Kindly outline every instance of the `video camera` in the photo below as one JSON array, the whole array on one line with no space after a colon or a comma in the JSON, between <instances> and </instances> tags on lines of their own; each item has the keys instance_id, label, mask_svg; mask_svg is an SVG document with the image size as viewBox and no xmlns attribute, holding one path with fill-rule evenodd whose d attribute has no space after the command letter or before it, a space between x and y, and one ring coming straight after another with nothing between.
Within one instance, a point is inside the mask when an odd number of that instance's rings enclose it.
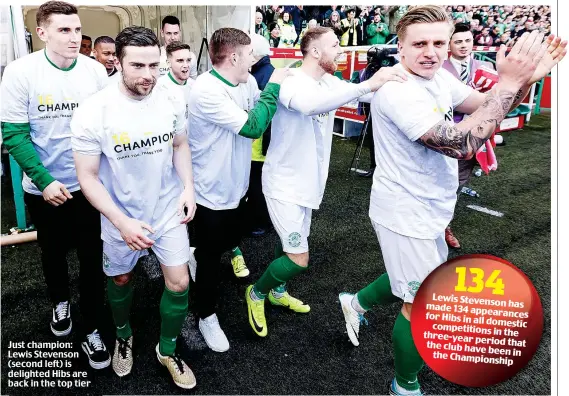
<instances>
[{"instance_id":1,"label":"video camera","mask_svg":"<svg viewBox=\"0 0 569 396\"><path fill-rule=\"evenodd\" d=\"M390 67L396 65L398 62L393 55L397 54L397 48L385 48L381 49L380 47L374 46L368 50L367 55L367 65L365 69L365 73L366 79L376 73L380 68L385 67Z\"/></svg>"},{"instance_id":2,"label":"video camera","mask_svg":"<svg viewBox=\"0 0 569 396\"><path fill-rule=\"evenodd\" d=\"M359 82L363 82L375 74L381 67L390 67L395 65L400 62L392 55L398 54L397 48L381 48L377 46L372 46L367 53L367 65L365 69L359 73ZM369 114L369 103L360 102L358 105L358 114L363 115Z\"/></svg>"}]
</instances>

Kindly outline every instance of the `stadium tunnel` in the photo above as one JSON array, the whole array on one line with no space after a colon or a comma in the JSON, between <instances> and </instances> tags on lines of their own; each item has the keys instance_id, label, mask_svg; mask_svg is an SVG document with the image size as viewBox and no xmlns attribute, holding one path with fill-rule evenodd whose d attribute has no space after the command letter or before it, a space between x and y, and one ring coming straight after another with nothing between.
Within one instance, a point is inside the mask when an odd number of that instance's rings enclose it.
<instances>
[{"instance_id":1,"label":"stadium tunnel","mask_svg":"<svg viewBox=\"0 0 569 396\"><path fill-rule=\"evenodd\" d=\"M93 41L100 36L106 35L115 38L124 27L136 25L151 28L160 39L161 20L169 14L178 17L181 23L182 41L190 45L192 51L198 56L204 37L208 40L213 32L222 27L233 27L249 32L252 27L252 8L248 6L163 6L159 5L145 6L79 6L78 8L84 34L90 36ZM43 48L43 44L35 34L35 19L38 6L23 6L22 10L25 26L31 37L31 46L33 51ZM202 54L198 68L198 74L210 68L209 60L206 54Z\"/></svg>"}]
</instances>

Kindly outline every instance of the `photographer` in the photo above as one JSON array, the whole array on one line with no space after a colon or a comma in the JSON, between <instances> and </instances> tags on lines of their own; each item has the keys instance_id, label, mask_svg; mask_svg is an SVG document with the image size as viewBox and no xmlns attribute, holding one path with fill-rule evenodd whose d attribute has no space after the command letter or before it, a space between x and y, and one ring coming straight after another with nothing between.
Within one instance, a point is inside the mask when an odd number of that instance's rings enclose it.
<instances>
[{"instance_id":1,"label":"photographer","mask_svg":"<svg viewBox=\"0 0 569 396\"><path fill-rule=\"evenodd\" d=\"M379 69L386 66L391 67L398 63L396 59L391 56L390 49L386 48L382 50L378 47L373 47L368 50L367 57L367 65L365 69L360 72L360 83L366 81L369 77L374 75ZM366 173L361 175L361 177L372 177L376 167L374 141L373 142L372 121L370 111L370 104L365 102L360 102L358 112L361 115L365 115L368 117L368 121L364 124L366 129L365 132L365 142L369 145L370 153L370 170Z\"/></svg>"}]
</instances>

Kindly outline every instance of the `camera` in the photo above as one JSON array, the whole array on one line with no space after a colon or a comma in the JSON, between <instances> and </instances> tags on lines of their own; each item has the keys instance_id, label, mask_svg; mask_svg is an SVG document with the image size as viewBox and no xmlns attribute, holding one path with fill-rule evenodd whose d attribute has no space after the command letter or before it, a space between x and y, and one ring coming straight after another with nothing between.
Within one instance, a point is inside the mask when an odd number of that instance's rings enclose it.
<instances>
[{"instance_id":1,"label":"camera","mask_svg":"<svg viewBox=\"0 0 569 396\"><path fill-rule=\"evenodd\" d=\"M390 67L395 65L399 62L392 56L397 54L397 48L381 48L377 46L373 46L368 50L367 55L367 65L365 69L365 74L366 78L368 78L377 72L380 68L385 67Z\"/></svg>"}]
</instances>

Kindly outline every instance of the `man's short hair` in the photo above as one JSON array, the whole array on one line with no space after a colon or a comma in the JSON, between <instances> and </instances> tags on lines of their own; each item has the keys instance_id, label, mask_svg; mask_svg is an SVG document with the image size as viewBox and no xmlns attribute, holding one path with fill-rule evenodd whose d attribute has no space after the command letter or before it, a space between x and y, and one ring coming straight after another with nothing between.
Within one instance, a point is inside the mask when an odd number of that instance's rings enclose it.
<instances>
[{"instance_id":1,"label":"man's short hair","mask_svg":"<svg viewBox=\"0 0 569 396\"><path fill-rule=\"evenodd\" d=\"M190 46L187 44L183 43L179 41L174 41L166 46L166 52L167 56L171 56L173 52L184 49L186 49L190 52Z\"/></svg>"},{"instance_id":2,"label":"man's short hair","mask_svg":"<svg viewBox=\"0 0 569 396\"><path fill-rule=\"evenodd\" d=\"M92 38L90 36L86 35L83 34L82 36L82 40L87 40L92 42Z\"/></svg>"},{"instance_id":3,"label":"man's short hair","mask_svg":"<svg viewBox=\"0 0 569 396\"><path fill-rule=\"evenodd\" d=\"M213 66L217 65L223 62L230 53L236 51L238 47L251 44L251 38L244 31L233 28L220 28L213 33L209 45L209 55Z\"/></svg>"},{"instance_id":4,"label":"man's short hair","mask_svg":"<svg viewBox=\"0 0 569 396\"><path fill-rule=\"evenodd\" d=\"M331 28L318 26L317 27L309 28L304 35L301 41L300 46L303 57L309 52L310 46L313 41L318 39L322 36L328 33L333 31Z\"/></svg>"},{"instance_id":5,"label":"man's short hair","mask_svg":"<svg viewBox=\"0 0 569 396\"><path fill-rule=\"evenodd\" d=\"M108 36L101 36L97 38L94 43L94 47L95 47L99 44L114 44L115 42L116 41L112 38Z\"/></svg>"},{"instance_id":6,"label":"man's short hair","mask_svg":"<svg viewBox=\"0 0 569 396\"><path fill-rule=\"evenodd\" d=\"M258 34L251 34L251 41L253 49L253 54L255 58L261 58L270 54L270 49L269 42L262 36Z\"/></svg>"},{"instance_id":7,"label":"man's short hair","mask_svg":"<svg viewBox=\"0 0 569 396\"><path fill-rule=\"evenodd\" d=\"M396 26L396 34L399 38L399 40L403 40L405 36L407 29L410 25L421 23L432 23L443 22L448 24L450 29L453 26L445 10L441 6L428 5L424 6L418 6L411 9L400 19Z\"/></svg>"},{"instance_id":8,"label":"man's short hair","mask_svg":"<svg viewBox=\"0 0 569 396\"><path fill-rule=\"evenodd\" d=\"M37 26L44 26L50 23L50 19L51 15L55 14L68 15L73 15L78 14L77 7L69 3L61 1L47 1L40 6L37 12L36 16L36 20Z\"/></svg>"},{"instance_id":9,"label":"man's short hair","mask_svg":"<svg viewBox=\"0 0 569 396\"><path fill-rule=\"evenodd\" d=\"M180 26L180 22L178 18L175 16L169 15L165 17L164 17L162 21L161 28L164 29L165 24L176 25Z\"/></svg>"},{"instance_id":10,"label":"man's short hair","mask_svg":"<svg viewBox=\"0 0 569 396\"><path fill-rule=\"evenodd\" d=\"M468 32L470 31L470 27L468 24L464 23L458 23L454 25L454 30L451 36L457 33L461 33Z\"/></svg>"},{"instance_id":11,"label":"man's short hair","mask_svg":"<svg viewBox=\"0 0 569 396\"><path fill-rule=\"evenodd\" d=\"M122 30L117 36L115 41L117 57L120 63L125 55L125 50L127 46L145 47L152 46L160 47L158 39L152 30L148 28L139 26L131 26Z\"/></svg>"}]
</instances>

